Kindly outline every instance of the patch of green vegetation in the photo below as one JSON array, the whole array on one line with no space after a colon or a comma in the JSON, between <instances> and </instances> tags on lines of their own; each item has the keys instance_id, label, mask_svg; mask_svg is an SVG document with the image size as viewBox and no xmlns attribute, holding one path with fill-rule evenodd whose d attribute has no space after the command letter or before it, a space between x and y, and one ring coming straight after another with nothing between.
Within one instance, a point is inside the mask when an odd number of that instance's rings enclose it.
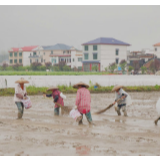
<instances>
[{"instance_id":1,"label":"patch of green vegetation","mask_svg":"<svg viewBox=\"0 0 160 160\"><path fill-rule=\"evenodd\" d=\"M27 75L31 75L35 76L38 75L36 76L41 75L47 75L45 76L50 75L54 75L52 76L56 75L54 76L59 75L105 75L109 73L105 72L101 73L103 72L84 72L80 71L82 72L67 71L63 72L64 71L55 71L51 72L53 71L48 72L44 71L0 71L0 75L22 75L20 76Z\"/></svg>"},{"instance_id":2,"label":"patch of green vegetation","mask_svg":"<svg viewBox=\"0 0 160 160\"><path fill-rule=\"evenodd\" d=\"M154 85L156 86L130 86L124 87L124 90L128 92L143 92L156 91L160 91L160 86L158 85ZM27 94L30 95L42 95L44 93L50 94L52 92L50 91L47 92L47 87L41 87L29 86L25 89L27 89ZM99 85L96 85L99 87L95 89L93 84L91 84L89 88L89 91L92 93L111 93L112 91L113 86L108 86L104 87ZM77 89L75 89L71 86L70 86L60 85L62 86L58 86L59 90L64 93L67 94L72 93L76 93L77 91ZM15 89L13 88L8 88L6 89L0 89L0 96L13 96L15 92Z\"/></svg>"}]
</instances>

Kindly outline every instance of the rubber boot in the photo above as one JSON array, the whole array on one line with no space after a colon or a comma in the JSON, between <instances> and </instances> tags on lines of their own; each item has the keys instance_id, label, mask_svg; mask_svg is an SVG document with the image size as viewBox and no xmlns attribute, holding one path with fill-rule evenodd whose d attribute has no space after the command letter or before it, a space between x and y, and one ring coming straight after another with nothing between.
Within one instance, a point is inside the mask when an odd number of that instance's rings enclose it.
<instances>
[{"instance_id":1,"label":"rubber boot","mask_svg":"<svg viewBox=\"0 0 160 160\"><path fill-rule=\"evenodd\" d=\"M82 116L80 116L76 119L76 123L77 121L78 123L82 120Z\"/></svg>"},{"instance_id":2,"label":"rubber boot","mask_svg":"<svg viewBox=\"0 0 160 160\"><path fill-rule=\"evenodd\" d=\"M18 112L18 119L21 119L23 115L21 112Z\"/></svg>"}]
</instances>

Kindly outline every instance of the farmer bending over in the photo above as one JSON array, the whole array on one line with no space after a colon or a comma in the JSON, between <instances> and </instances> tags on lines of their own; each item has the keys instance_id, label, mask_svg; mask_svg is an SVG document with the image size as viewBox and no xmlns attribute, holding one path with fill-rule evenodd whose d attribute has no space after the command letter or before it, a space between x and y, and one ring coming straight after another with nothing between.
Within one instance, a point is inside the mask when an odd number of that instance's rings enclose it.
<instances>
[{"instance_id":1,"label":"farmer bending over","mask_svg":"<svg viewBox=\"0 0 160 160\"><path fill-rule=\"evenodd\" d=\"M90 104L91 102L91 98L89 90L86 88L88 88L90 87L86 84L82 82L79 83L73 86L73 88L77 88L78 90L77 89L76 104L75 102L76 107L82 116L80 122L79 120L79 124L84 124L82 123L83 115L84 113L86 117L90 125L91 123L92 125L92 118L90 110L91 108Z\"/></svg>"},{"instance_id":2,"label":"farmer bending over","mask_svg":"<svg viewBox=\"0 0 160 160\"><path fill-rule=\"evenodd\" d=\"M116 103L119 105L116 107L115 106L115 110L116 110L118 115L120 116L121 114L120 110L122 109L122 110L124 114L124 116L127 116L126 105L130 105L131 103L131 99L128 93L125 92L122 88L122 86L117 85L111 90L114 91L115 91L115 102L112 104L115 104L117 100L122 99Z\"/></svg>"},{"instance_id":3,"label":"farmer bending over","mask_svg":"<svg viewBox=\"0 0 160 160\"><path fill-rule=\"evenodd\" d=\"M53 97L54 101L54 103L58 103L59 104L63 106L64 106L64 103L63 98L67 98L57 89L59 88L52 86L54 87L50 87L47 91L52 91L52 93L51 94L47 94L43 96L49 97ZM54 115L59 115L59 106L56 104L55 104L54 109Z\"/></svg>"}]
</instances>

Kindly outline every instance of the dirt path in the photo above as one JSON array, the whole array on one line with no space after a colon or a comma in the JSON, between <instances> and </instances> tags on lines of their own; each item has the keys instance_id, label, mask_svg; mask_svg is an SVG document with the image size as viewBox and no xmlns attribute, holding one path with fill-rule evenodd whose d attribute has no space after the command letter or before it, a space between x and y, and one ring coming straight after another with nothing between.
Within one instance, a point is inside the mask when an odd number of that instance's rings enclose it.
<instances>
[{"instance_id":1,"label":"dirt path","mask_svg":"<svg viewBox=\"0 0 160 160\"><path fill-rule=\"evenodd\" d=\"M78 126L70 117L66 116L55 117L53 114L53 106L52 99L46 99L40 96L32 96L31 98L33 106L30 110L25 110L23 120L17 120L17 108L13 101L13 97L0 97L0 155L160 155L159 149L160 147L160 121L158 126L155 126L153 122L157 115L155 107L156 102L159 97L159 92L153 92L151 93L131 93L133 100L133 105L128 108L128 116L127 118L123 116L119 117L116 114L113 108L101 115L91 115L96 125L96 126L89 127L86 118L84 117L84 126ZM114 94L92 94L92 113L106 107L109 104L114 100ZM77 95L67 95L67 100L65 101L65 105L74 106L75 96Z\"/></svg>"}]
</instances>

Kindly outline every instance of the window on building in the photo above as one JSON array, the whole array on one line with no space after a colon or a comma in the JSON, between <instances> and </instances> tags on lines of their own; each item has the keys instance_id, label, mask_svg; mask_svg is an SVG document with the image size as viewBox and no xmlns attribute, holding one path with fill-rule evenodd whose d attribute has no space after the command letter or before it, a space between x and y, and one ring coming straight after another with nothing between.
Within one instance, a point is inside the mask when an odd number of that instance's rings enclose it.
<instances>
[{"instance_id":1,"label":"window on building","mask_svg":"<svg viewBox=\"0 0 160 160\"><path fill-rule=\"evenodd\" d=\"M97 45L93 45L93 50L96 51L97 51Z\"/></svg>"},{"instance_id":2,"label":"window on building","mask_svg":"<svg viewBox=\"0 0 160 160\"><path fill-rule=\"evenodd\" d=\"M14 63L17 63L17 59L14 59Z\"/></svg>"},{"instance_id":3,"label":"window on building","mask_svg":"<svg viewBox=\"0 0 160 160\"><path fill-rule=\"evenodd\" d=\"M84 58L86 61L89 57L88 54L84 54Z\"/></svg>"},{"instance_id":4,"label":"window on building","mask_svg":"<svg viewBox=\"0 0 160 160\"><path fill-rule=\"evenodd\" d=\"M14 56L13 55L13 53L10 53L10 57Z\"/></svg>"},{"instance_id":5,"label":"window on building","mask_svg":"<svg viewBox=\"0 0 160 160\"><path fill-rule=\"evenodd\" d=\"M51 54L53 54L53 51L51 51Z\"/></svg>"},{"instance_id":6,"label":"window on building","mask_svg":"<svg viewBox=\"0 0 160 160\"><path fill-rule=\"evenodd\" d=\"M19 59L19 63L21 64L22 63L22 59Z\"/></svg>"},{"instance_id":7,"label":"window on building","mask_svg":"<svg viewBox=\"0 0 160 160\"><path fill-rule=\"evenodd\" d=\"M120 63L119 62L119 58L116 58L116 64Z\"/></svg>"},{"instance_id":8,"label":"window on building","mask_svg":"<svg viewBox=\"0 0 160 160\"><path fill-rule=\"evenodd\" d=\"M41 59L41 63L43 63L43 59Z\"/></svg>"},{"instance_id":9,"label":"window on building","mask_svg":"<svg viewBox=\"0 0 160 160\"><path fill-rule=\"evenodd\" d=\"M14 55L14 57L17 57L17 52L15 52Z\"/></svg>"},{"instance_id":10,"label":"window on building","mask_svg":"<svg viewBox=\"0 0 160 160\"><path fill-rule=\"evenodd\" d=\"M84 46L84 50L87 51L88 51L88 46Z\"/></svg>"},{"instance_id":11,"label":"window on building","mask_svg":"<svg viewBox=\"0 0 160 160\"><path fill-rule=\"evenodd\" d=\"M13 62L13 60L10 60L10 64L14 63Z\"/></svg>"},{"instance_id":12,"label":"window on building","mask_svg":"<svg viewBox=\"0 0 160 160\"><path fill-rule=\"evenodd\" d=\"M94 60L97 59L97 53L95 53L94 52L93 57Z\"/></svg>"},{"instance_id":13,"label":"window on building","mask_svg":"<svg viewBox=\"0 0 160 160\"><path fill-rule=\"evenodd\" d=\"M120 54L119 53L119 49L116 49L116 55Z\"/></svg>"},{"instance_id":14,"label":"window on building","mask_svg":"<svg viewBox=\"0 0 160 160\"><path fill-rule=\"evenodd\" d=\"M74 59L73 57L73 61L74 63Z\"/></svg>"},{"instance_id":15,"label":"window on building","mask_svg":"<svg viewBox=\"0 0 160 160\"><path fill-rule=\"evenodd\" d=\"M30 63L32 63L32 59L30 59Z\"/></svg>"},{"instance_id":16,"label":"window on building","mask_svg":"<svg viewBox=\"0 0 160 160\"><path fill-rule=\"evenodd\" d=\"M155 48L155 51L157 51L157 48Z\"/></svg>"},{"instance_id":17,"label":"window on building","mask_svg":"<svg viewBox=\"0 0 160 160\"><path fill-rule=\"evenodd\" d=\"M70 59L70 64L71 62L71 57Z\"/></svg>"},{"instance_id":18,"label":"window on building","mask_svg":"<svg viewBox=\"0 0 160 160\"><path fill-rule=\"evenodd\" d=\"M22 52L20 52L19 55L19 57L22 57Z\"/></svg>"},{"instance_id":19,"label":"window on building","mask_svg":"<svg viewBox=\"0 0 160 160\"><path fill-rule=\"evenodd\" d=\"M63 51L63 55L65 52L66 51Z\"/></svg>"},{"instance_id":20,"label":"window on building","mask_svg":"<svg viewBox=\"0 0 160 160\"><path fill-rule=\"evenodd\" d=\"M78 58L78 62L82 62L82 58Z\"/></svg>"},{"instance_id":21,"label":"window on building","mask_svg":"<svg viewBox=\"0 0 160 160\"><path fill-rule=\"evenodd\" d=\"M44 54L45 56L45 51Z\"/></svg>"},{"instance_id":22,"label":"window on building","mask_svg":"<svg viewBox=\"0 0 160 160\"><path fill-rule=\"evenodd\" d=\"M33 56L36 56L36 52L33 52Z\"/></svg>"}]
</instances>

